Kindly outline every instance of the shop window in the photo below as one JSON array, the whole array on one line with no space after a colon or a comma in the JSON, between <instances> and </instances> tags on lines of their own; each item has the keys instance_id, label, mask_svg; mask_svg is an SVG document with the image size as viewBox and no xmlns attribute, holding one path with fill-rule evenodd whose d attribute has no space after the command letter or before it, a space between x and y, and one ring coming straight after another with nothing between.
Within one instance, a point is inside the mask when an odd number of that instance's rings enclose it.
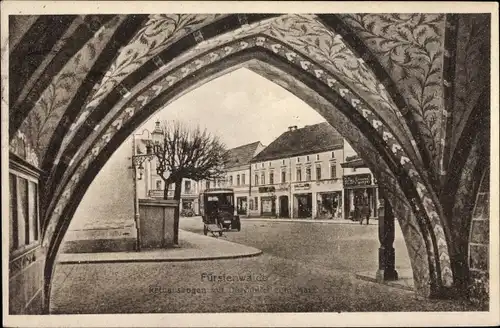
<instances>
[{"instance_id":1,"label":"shop window","mask_svg":"<svg viewBox=\"0 0 500 328\"><path fill-rule=\"evenodd\" d=\"M283 171L281 173L281 183L285 183L286 181L286 173L287 172Z\"/></svg>"},{"instance_id":2,"label":"shop window","mask_svg":"<svg viewBox=\"0 0 500 328\"><path fill-rule=\"evenodd\" d=\"M245 174L242 174L241 177L242 182L241 180L243 186L244 185L246 184L246 179Z\"/></svg>"},{"instance_id":3,"label":"shop window","mask_svg":"<svg viewBox=\"0 0 500 328\"><path fill-rule=\"evenodd\" d=\"M19 253L40 240L39 204L38 177L38 172L33 172L21 163L10 160L11 167L19 168L22 172L12 169L9 174L9 252Z\"/></svg>"},{"instance_id":4,"label":"shop window","mask_svg":"<svg viewBox=\"0 0 500 328\"><path fill-rule=\"evenodd\" d=\"M265 179L265 174L263 173L261 173L261 184L264 185L266 184Z\"/></svg>"},{"instance_id":5,"label":"shop window","mask_svg":"<svg viewBox=\"0 0 500 328\"><path fill-rule=\"evenodd\" d=\"M306 169L306 181L310 181L311 179L311 168L309 167L307 168Z\"/></svg>"},{"instance_id":6,"label":"shop window","mask_svg":"<svg viewBox=\"0 0 500 328\"><path fill-rule=\"evenodd\" d=\"M18 201L19 207L18 206L19 213L18 211L19 223L19 237L20 245L26 245L30 243L29 229L29 222L28 185L28 180L18 177L18 197L19 197Z\"/></svg>"},{"instance_id":7,"label":"shop window","mask_svg":"<svg viewBox=\"0 0 500 328\"><path fill-rule=\"evenodd\" d=\"M337 177L337 168L336 163L331 163L330 171L331 177L331 179L336 179Z\"/></svg>"},{"instance_id":8,"label":"shop window","mask_svg":"<svg viewBox=\"0 0 500 328\"><path fill-rule=\"evenodd\" d=\"M258 174L255 174L254 179L256 180L254 181L256 186L260 185L259 184L259 178Z\"/></svg>"},{"instance_id":9,"label":"shop window","mask_svg":"<svg viewBox=\"0 0 500 328\"><path fill-rule=\"evenodd\" d=\"M236 181L237 179L237 186L240 186L240 176L238 173L237 177Z\"/></svg>"},{"instance_id":10,"label":"shop window","mask_svg":"<svg viewBox=\"0 0 500 328\"><path fill-rule=\"evenodd\" d=\"M269 174L269 182L270 184L274 184L274 174L275 173L271 172Z\"/></svg>"},{"instance_id":11,"label":"shop window","mask_svg":"<svg viewBox=\"0 0 500 328\"><path fill-rule=\"evenodd\" d=\"M10 189L9 187L10 195L10 222L9 239L10 243L9 245L11 251L17 249L19 246L18 220L17 199L17 179L15 175L11 174L10 173L9 178Z\"/></svg>"},{"instance_id":12,"label":"shop window","mask_svg":"<svg viewBox=\"0 0 500 328\"><path fill-rule=\"evenodd\" d=\"M318 165L316 168L316 180L321 180L321 166Z\"/></svg>"},{"instance_id":13,"label":"shop window","mask_svg":"<svg viewBox=\"0 0 500 328\"><path fill-rule=\"evenodd\" d=\"M296 171L296 181L300 182L301 180L302 182L301 170L299 167Z\"/></svg>"}]
</instances>

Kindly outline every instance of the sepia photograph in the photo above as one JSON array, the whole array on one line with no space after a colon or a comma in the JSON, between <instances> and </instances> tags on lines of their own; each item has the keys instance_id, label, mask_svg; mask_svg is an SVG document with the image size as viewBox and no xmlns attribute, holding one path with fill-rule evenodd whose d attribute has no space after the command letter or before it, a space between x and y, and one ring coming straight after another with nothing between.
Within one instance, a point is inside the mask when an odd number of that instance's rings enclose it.
<instances>
[{"instance_id":1,"label":"sepia photograph","mask_svg":"<svg viewBox=\"0 0 500 328\"><path fill-rule=\"evenodd\" d=\"M457 3L229 1L4 1L1 5L2 240L4 325L8 327L97 326L419 326L500 324L498 296L499 221L498 198L498 3Z\"/></svg>"}]
</instances>

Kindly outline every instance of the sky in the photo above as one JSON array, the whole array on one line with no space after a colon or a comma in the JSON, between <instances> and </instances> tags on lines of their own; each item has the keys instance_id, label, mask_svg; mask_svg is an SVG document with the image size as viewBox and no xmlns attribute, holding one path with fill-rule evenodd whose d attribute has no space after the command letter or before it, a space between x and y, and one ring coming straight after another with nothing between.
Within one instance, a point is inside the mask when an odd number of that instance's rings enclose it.
<instances>
[{"instance_id":1,"label":"sky","mask_svg":"<svg viewBox=\"0 0 500 328\"><path fill-rule=\"evenodd\" d=\"M144 129L152 131L156 120L177 120L194 127L198 125L219 136L228 149L260 140L264 145L268 145L291 126L296 125L300 128L304 126L324 122L324 118L311 107L282 87L245 68L241 68L210 81L180 97L157 112L142 126L137 129L138 133Z\"/></svg>"}]
</instances>

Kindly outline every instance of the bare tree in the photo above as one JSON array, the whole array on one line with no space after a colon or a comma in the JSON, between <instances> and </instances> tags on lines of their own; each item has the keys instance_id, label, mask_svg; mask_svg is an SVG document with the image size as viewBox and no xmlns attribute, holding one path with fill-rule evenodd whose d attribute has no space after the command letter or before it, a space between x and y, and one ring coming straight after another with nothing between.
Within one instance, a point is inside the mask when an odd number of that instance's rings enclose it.
<instances>
[{"instance_id":1,"label":"bare tree","mask_svg":"<svg viewBox=\"0 0 500 328\"><path fill-rule=\"evenodd\" d=\"M163 179L165 187L164 192L164 199L168 199L168 189L171 184L175 184L174 199L180 201L182 182L183 179L190 179L195 181L206 180L216 180L221 178L224 173L224 166L227 162L228 158L228 153L225 146L218 137L208 132L199 128L191 128L177 121L163 121L162 126L163 138L155 142L152 148L157 161L156 170L158 175ZM174 243L178 244L179 209L177 206L174 216Z\"/></svg>"}]
</instances>

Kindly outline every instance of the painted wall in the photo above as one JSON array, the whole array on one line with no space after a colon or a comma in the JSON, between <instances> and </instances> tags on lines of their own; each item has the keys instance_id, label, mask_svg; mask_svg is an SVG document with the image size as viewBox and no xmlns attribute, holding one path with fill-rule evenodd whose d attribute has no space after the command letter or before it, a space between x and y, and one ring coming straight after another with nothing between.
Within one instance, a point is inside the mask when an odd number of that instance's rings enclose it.
<instances>
[{"instance_id":1,"label":"painted wall","mask_svg":"<svg viewBox=\"0 0 500 328\"><path fill-rule=\"evenodd\" d=\"M111 156L108 161L96 177L90 186L76 211L72 221L69 226L69 230L98 229L109 228L121 228L127 226L134 226L134 195L132 170L130 169L131 163L130 159L132 147L132 139L128 138Z\"/></svg>"}]
</instances>

